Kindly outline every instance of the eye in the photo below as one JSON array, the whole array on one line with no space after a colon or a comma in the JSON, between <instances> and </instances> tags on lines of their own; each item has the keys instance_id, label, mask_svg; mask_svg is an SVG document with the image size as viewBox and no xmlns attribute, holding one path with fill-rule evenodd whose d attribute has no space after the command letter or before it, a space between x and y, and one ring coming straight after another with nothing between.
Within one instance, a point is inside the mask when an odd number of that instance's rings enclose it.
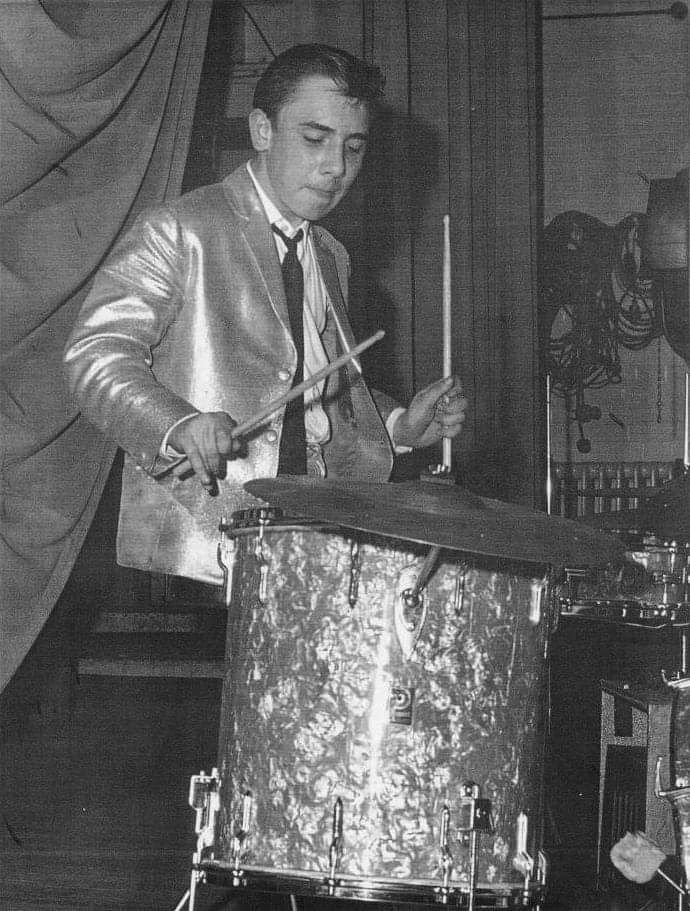
<instances>
[{"instance_id":1,"label":"eye","mask_svg":"<svg viewBox=\"0 0 690 911\"><path fill-rule=\"evenodd\" d=\"M323 143L325 138L322 134L305 134L304 138L307 143L313 145L319 145Z\"/></svg>"}]
</instances>

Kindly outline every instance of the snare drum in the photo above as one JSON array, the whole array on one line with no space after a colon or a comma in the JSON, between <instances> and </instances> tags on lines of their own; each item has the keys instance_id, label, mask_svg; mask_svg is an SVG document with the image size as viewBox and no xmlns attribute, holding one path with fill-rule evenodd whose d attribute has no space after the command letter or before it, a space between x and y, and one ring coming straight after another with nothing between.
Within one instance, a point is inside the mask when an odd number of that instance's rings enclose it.
<instances>
[{"instance_id":1,"label":"snare drum","mask_svg":"<svg viewBox=\"0 0 690 911\"><path fill-rule=\"evenodd\" d=\"M641 535L634 532L620 534L626 545L627 562L620 566L612 566L596 570L566 570L567 579L561 603L561 614L633 625L657 627L669 625L690 626L690 548L688 544L664 540L650 534Z\"/></svg>"},{"instance_id":2,"label":"snare drum","mask_svg":"<svg viewBox=\"0 0 690 911\"><path fill-rule=\"evenodd\" d=\"M342 898L465 906L470 890L474 908L536 907L543 893L545 875L541 845L546 651L552 618L543 566L489 562L445 550L418 602L408 601L429 548L340 529L275 522L236 528L234 570L228 638L229 670L223 688L219 753L218 813L213 840L200 867L208 879L260 890Z\"/></svg>"},{"instance_id":3,"label":"snare drum","mask_svg":"<svg viewBox=\"0 0 690 911\"><path fill-rule=\"evenodd\" d=\"M690 553L690 546L684 542L665 540L653 535L645 535L636 540L630 540L628 554L629 558L643 567L648 575L648 585L640 597L647 601L653 601L660 604L672 604L687 603L690 599L690 575L689 571Z\"/></svg>"}]
</instances>

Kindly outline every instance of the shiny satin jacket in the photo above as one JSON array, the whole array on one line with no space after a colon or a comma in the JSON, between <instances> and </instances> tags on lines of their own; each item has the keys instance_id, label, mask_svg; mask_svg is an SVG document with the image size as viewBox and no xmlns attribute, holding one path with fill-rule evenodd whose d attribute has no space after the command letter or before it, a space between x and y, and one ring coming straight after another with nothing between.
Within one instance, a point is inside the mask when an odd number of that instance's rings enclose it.
<instances>
[{"instance_id":1,"label":"shiny satin jacket","mask_svg":"<svg viewBox=\"0 0 690 911\"><path fill-rule=\"evenodd\" d=\"M66 347L65 362L71 389L85 414L126 452L118 536L118 561L129 566L217 582L222 578L216 557L219 521L255 501L240 487L247 479L275 476L284 409L265 422L248 440L246 457L230 461L217 498L207 495L194 477L153 479L169 463L159 455L162 438L173 422L198 411L227 411L239 424L291 387L297 356L291 333L279 261L268 221L245 166L240 168L219 184L204 187L139 218L99 272ZM391 405L381 401L383 420L356 366L351 364L329 380L323 397L333 434L323 453L329 477L387 481L392 465L392 453L383 422ZM349 262L344 248L324 229L313 225L315 249L331 302L324 344L331 359L354 343L345 308Z\"/></svg>"}]
</instances>

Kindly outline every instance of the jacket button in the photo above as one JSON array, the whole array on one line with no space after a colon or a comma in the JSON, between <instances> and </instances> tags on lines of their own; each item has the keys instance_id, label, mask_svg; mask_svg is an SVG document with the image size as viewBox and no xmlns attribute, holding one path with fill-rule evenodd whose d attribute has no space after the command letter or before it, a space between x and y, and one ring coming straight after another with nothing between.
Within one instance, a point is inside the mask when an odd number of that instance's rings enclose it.
<instances>
[{"instance_id":1,"label":"jacket button","mask_svg":"<svg viewBox=\"0 0 690 911\"><path fill-rule=\"evenodd\" d=\"M266 438L269 442L273 443L278 440L278 435L276 431L271 429L266 432Z\"/></svg>"},{"instance_id":2,"label":"jacket button","mask_svg":"<svg viewBox=\"0 0 690 911\"><path fill-rule=\"evenodd\" d=\"M285 382L291 379L291 372L286 369L281 369L278 373L278 377L281 381Z\"/></svg>"}]
</instances>

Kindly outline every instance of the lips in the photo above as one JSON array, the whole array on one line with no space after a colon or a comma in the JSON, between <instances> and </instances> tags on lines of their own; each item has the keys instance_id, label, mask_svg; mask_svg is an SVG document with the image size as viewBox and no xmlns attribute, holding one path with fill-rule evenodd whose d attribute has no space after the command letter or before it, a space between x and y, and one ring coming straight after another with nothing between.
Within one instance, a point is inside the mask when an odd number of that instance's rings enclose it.
<instances>
[{"instance_id":1,"label":"lips","mask_svg":"<svg viewBox=\"0 0 690 911\"><path fill-rule=\"evenodd\" d=\"M335 188L326 189L315 187L310 187L311 191L317 195L325 199L330 199L337 194L338 190Z\"/></svg>"}]
</instances>

